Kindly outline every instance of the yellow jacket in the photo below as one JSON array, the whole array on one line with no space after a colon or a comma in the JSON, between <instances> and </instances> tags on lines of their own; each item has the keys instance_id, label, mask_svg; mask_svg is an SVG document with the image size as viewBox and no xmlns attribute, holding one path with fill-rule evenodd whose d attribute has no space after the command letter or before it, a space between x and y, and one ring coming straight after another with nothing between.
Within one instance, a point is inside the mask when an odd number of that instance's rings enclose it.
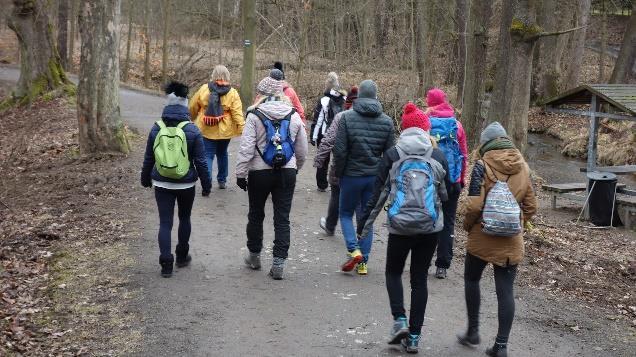
<instances>
[{"instance_id":1,"label":"yellow jacket","mask_svg":"<svg viewBox=\"0 0 636 357\"><path fill-rule=\"evenodd\" d=\"M207 83L202 85L190 100L189 109L193 121L200 130L204 138L215 140L226 139L230 139L234 137L241 136L245 122L242 110L242 105L240 97L237 91L233 88L226 94L221 97L221 103L224 112L223 119L218 125L210 126L205 125L203 121L204 114L208 106L210 91Z\"/></svg>"}]
</instances>

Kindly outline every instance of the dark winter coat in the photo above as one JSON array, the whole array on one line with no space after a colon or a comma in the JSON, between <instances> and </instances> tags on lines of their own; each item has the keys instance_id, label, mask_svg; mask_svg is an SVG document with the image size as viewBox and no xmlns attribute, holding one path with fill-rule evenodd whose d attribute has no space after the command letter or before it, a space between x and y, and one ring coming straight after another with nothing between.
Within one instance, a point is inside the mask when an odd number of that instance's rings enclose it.
<instances>
[{"instance_id":1,"label":"dark winter coat","mask_svg":"<svg viewBox=\"0 0 636 357\"><path fill-rule=\"evenodd\" d=\"M190 168L187 174L181 179L172 179L161 176L156 168L153 148L156 137L160 129L156 122L151 129L148 138L141 174L141 184L145 187L152 187L152 180L164 182L181 183L187 183L196 182L199 177L204 192L211 190L211 180L207 166L207 162L205 156L203 138L199 129L193 123L189 123L182 128L186 136L188 151L188 156L190 160ZM176 104L166 106L163 111L162 118L167 127L176 127L181 121L190 121L190 116L187 107Z\"/></svg>"},{"instance_id":2,"label":"dark winter coat","mask_svg":"<svg viewBox=\"0 0 636 357\"><path fill-rule=\"evenodd\" d=\"M375 176L381 160L382 154L395 144L393 121L382 110L382 106L377 99L367 98L358 98L354 103L351 110L343 112L333 151L333 155L335 162L335 172L337 177L348 176L358 177L367 176Z\"/></svg>"}]
</instances>

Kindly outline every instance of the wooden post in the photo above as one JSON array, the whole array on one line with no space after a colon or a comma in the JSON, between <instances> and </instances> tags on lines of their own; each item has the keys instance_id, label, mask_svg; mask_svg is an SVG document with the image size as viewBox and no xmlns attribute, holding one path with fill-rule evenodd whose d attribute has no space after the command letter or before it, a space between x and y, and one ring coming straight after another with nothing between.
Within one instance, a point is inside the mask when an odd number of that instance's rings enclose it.
<instances>
[{"instance_id":1,"label":"wooden post","mask_svg":"<svg viewBox=\"0 0 636 357\"><path fill-rule=\"evenodd\" d=\"M599 119L595 116L598 108L597 99L597 95L592 95L590 111L590 119L589 138L588 149L587 168L587 172L591 172L595 170L596 166L597 152L598 131Z\"/></svg>"}]
</instances>

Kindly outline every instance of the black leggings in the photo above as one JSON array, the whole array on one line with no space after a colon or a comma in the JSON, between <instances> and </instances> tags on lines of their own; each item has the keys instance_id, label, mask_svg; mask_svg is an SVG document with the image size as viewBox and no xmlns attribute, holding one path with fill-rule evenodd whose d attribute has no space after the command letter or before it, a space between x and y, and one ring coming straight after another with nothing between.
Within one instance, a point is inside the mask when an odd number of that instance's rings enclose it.
<instances>
[{"instance_id":1,"label":"black leggings","mask_svg":"<svg viewBox=\"0 0 636 357\"><path fill-rule=\"evenodd\" d=\"M438 233L418 236L403 236L389 233L386 264L386 285L389 297L392 314L394 318L405 317L402 280L402 275L407 256L411 251L410 279L411 289L411 306L409 322L409 329L411 334L420 334L424 320L424 316L428 297L427 284L428 269L435 251L438 239Z\"/></svg>"},{"instance_id":2,"label":"black leggings","mask_svg":"<svg viewBox=\"0 0 636 357\"><path fill-rule=\"evenodd\" d=\"M514 318L515 306L513 287L517 271L517 265L502 267L497 265L493 265L498 306L498 330L496 342L506 344L508 340ZM469 332L477 332L479 327L480 292L480 288L479 284L483 271L488 263L486 261L467 253L465 264L465 271L464 275L465 285L465 295L467 307L468 321Z\"/></svg>"},{"instance_id":3,"label":"black leggings","mask_svg":"<svg viewBox=\"0 0 636 357\"><path fill-rule=\"evenodd\" d=\"M171 232L173 223L175 200L178 205L179 228L178 226L178 241L177 250L187 253L189 248L189 240L191 232L191 223L190 218L195 196L195 186L190 188L173 190L159 187L155 187L155 196L159 212L160 224L158 239L160 251L160 260L172 260L171 247Z\"/></svg>"}]
</instances>

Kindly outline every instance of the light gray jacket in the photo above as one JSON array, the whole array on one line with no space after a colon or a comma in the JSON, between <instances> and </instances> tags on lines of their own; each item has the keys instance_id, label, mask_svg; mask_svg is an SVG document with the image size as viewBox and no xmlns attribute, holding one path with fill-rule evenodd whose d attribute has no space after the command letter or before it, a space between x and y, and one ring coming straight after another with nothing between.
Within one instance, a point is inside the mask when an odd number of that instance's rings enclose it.
<instances>
[{"instance_id":1,"label":"light gray jacket","mask_svg":"<svg viewBox=\"0 0 636 357\"><path fill-rule=\"evenodd\" d=\"M246 116L246 121L241 138L236 167L236 178L246 178L249 172L253 171L271 169L262 159L256 149L257 144L261 151L264 151L266 144L266 131L265 127L257 116L251 112ZM291 117L290 124L290 135L294 143L294 148L295 154L283 168L301 169L305 161L308 149L307 137L305 127L298 113L294 113ZM275 101L267 101L248 108L248 112L256 108L272 120L280 120L287 116L293 108L288 102L281 100Z\"/></svg>"}]
</instances>

